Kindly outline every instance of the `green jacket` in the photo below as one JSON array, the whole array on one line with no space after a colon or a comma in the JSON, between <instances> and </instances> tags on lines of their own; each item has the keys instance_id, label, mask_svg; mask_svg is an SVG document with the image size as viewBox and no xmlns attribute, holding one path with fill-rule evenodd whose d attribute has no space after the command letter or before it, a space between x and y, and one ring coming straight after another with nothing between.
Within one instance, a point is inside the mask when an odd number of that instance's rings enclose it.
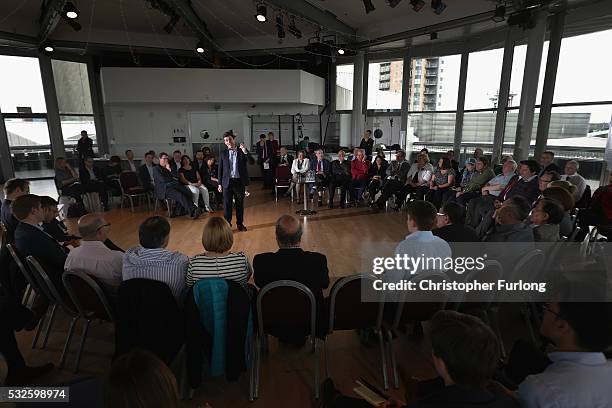
<instances>
[{"instance_id":1,"label":"green jacket","mask_svg":"<svg viewBox=\"0 0 612 408\"><path fill-rule=\"evenodd\" d=\"M490 180L496 176L492 169L487 168L480 172L474 169L474 173L470 180L466 185L463 192L474 192L479 190Z\"/></svg>"}]
</instances>

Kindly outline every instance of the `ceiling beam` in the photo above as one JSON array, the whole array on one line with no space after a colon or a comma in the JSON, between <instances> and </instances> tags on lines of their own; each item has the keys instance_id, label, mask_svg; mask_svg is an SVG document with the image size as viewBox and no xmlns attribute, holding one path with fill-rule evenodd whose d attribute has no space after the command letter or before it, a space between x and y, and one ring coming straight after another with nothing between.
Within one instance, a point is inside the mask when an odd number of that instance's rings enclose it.
<instances>
[{"instance_id":1,"label":"ceiling beam","mask_svg":"<svg viewBox=\"0 0 612 408\"><path fill-rule=\"evenodd\" d=\"M61 18L61 13L67 1L68 0L48 0L43 8L43 10L40 19L40 26L38 36L39 43L42 43L46 41L55 29Z\"/></svg>"},{"instance_id":2,"label":"ceiling beam","mask_svg":"<svg viewBox=\"0 0 612 408\"><path fill-rule=\"evenodd\" d=\"M175 11L182 17L192 30L196 36L200 37L207 42L211 52L217 48L214 44L214 40L204 21L200 18L193 8L189 0L169 0L170 3L174 5Z\"/></svg>"},{"instance_id":3,"label":"ceiling beam","mask_svg":"<svg viewBox=\"0 0 612 408\"><path fill-rule=\"evenodd\" d=\"M282 9L292 14L307 20L313 24L321 26L324 29L328 29L336 32L337 33L344 33L348 40L353 41L357 30L356 29L339 20L336 15L326 10L323 10L313 5L305 0L265 0L265 3Z\"/></svg>"}]
</instances>

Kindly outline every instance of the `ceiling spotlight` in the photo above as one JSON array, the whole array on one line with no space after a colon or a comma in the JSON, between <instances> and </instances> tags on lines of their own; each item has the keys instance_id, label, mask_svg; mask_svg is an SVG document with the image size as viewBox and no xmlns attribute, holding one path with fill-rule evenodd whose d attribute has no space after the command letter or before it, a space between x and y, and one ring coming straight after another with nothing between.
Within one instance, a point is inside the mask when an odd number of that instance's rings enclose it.
<instances>
[{"instance_id":1,"label":"ceiling spotlight","mask_svg":"<svg viewBox=\"0 0 612 408\"><path fill-rule=\"evenodd\" d=\"M402 1L400 0L387 0L388 5L392 8L394 8Z\"/></svg>"},{"instance_id":2,"label":"ceiling spotlight","mask_svg":"<svg viewBox=\"0 0 612 408\"><path fill-rule=\"evenodd\" d=\"M339 55L343 55L345 54L345 50L343 48L339 48L338 47L337 52Z\"/></svg>"},{"instance_id":3,"label":"ceiling spotlight","mask_svg":"<svg viewBox=\"0 0 612 408\"><path fill-rule=\"evenodd\" d=\"M446 9L447 5L440 0L432 0L431 2L431 6L435 13L439 15L440 14Z\"/></svg>"},{"instance_id":4,"label":"ceiling spotlight","mask_svg":"<svg viewBox=\"0 0 612 408\"><path fill-rule=\"evenodd\" d=\"M203 42L201 41L200 40L197 44L195 49L198 54L203 54L206 52L206 48Z\"/></svg>"},{"instance_id":5,"label":"ceiling spotlight","mask_svg":"<svg viewBox=\"0 0 612 408\"><path fill-rule=\"evenodd\" d=\"M279 15L276 17L276 21L277 35L279 39L281 39L285 38L285 34L284 25L283 19L281 15Z\"/></svg>"},{"instance_id":6,"label":"ceiling spotlight","mask_svg":"<svg viewBox=\"0 0 612 408\"><path fill-rule=\"evenodd\" d=\"M45 46L44 44L43 50L48 53L50 53L54 52L54 47L50 44L46 44Z\"/></svg>"},{"instance_id":7,"label":"ceiling spotlight","mask_svg":"<svg viewBox=\"0 0 612 408\"><path fill-rule=\"evenodd\" d=\"M290 22L287 28L288 31L295 37L299 39L302 37L302 32L296 27L295 22L295 16L290 16Z\"/></svg>"},{"instance_id":8,"label":"ceiling spotlight","mask_svg":"<svg viewBox=\"0 0 612 408\"><path fill-rule=\"evenodd\" d=\"M414 11L419 12L425 5L425 1L423 0L410 0L410 4L411 4Z\"/></svg>"},{"instance_id":9,"label":"ceiling spotlight","mask_svg":"<svg viewBox=\"0 0 612 408\"><path fill-rule=\"evenodd\" d=\"M76 7L73 2L69 1L65 4L63 12L64 16L70 19L74 19L78 18L79 13Z\"/></svg>"},{"instance_id":10,"label":"ceiling spotlight","mask_svg":"<svg viewBox=\"0 0 612 408\"><path fill-rule=\"evenodd\" d=\"M257 21L262 22L262 23L267 21L267 16L266 18L267 13L267 9L266 5L262 2L259 2L257 6L256 13L256 17Z\"/></svg>"},{"instance_id":11,"label":"ceiling spotlight","mask_svg":"<svg viewBox=\"0 0 612 408\"><path fill-rule=\"evenodd\" d=\"M430 40L437 40L438 38L438 33L436 32L431 32L430 35Z\"/></svg>"},{"instance_id":12,"label":"ceiling spotlight","mask_svg":"<svg viewBox=\"0 0 612 408\"><path fill-rule=\"evenodd\" d=\"M366 13L367 14L375 10L375 8L371 0L363 0L364 5Z\"/></svg>"},{"instance_id":13,"label":"ceiling spotlight","mask_svg":"<svg viewBox=\"0 0 612 408\"><path fill-rule=\"evenodd\" d=\"M505 20L506 7L505 6L500 4L496 8L494 12L494 14L492 18L492 21L497 22L501 22Z\"/></svg>"}]
</instances>

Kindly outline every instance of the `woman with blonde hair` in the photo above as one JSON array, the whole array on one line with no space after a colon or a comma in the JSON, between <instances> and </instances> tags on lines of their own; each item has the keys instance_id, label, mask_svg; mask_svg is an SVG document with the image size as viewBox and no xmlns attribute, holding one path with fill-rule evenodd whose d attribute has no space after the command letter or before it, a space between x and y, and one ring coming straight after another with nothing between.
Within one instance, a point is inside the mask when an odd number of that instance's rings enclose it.
<instances>
[{"instance_id":1,"label":"woman with blonde hair","mask_svg":"<svg viewBox=\"0 0 612 408\"><path fill-rule=\"evenodd\" d=\"M192 287L199 279L214 278L220 278L235 281L246 287L249 278L252 272L251 266L246 255L242 252L230 252L234 242L233 233L229 224L224 218L216 216L209 219L204 227L202 235L202 244L205 251L201 254L192 257L189 262L186 279L186 283L187 287Z\"/></svg>"}]
</instances>

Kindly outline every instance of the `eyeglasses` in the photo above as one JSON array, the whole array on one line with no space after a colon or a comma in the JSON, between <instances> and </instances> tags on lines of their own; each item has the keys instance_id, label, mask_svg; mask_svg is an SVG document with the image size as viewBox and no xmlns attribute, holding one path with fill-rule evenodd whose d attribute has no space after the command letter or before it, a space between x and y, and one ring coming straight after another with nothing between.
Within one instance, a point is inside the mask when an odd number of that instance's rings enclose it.
<instances>
[{"instance_id":1,"label":"eyeglasses","mask_svg":"<svg viewBox=\"0 0 612 408\"><path fill-rule=\"evenodd\" d=\"M437 215L438 216L447 216L447 214L438 212Z\"/></svg>"},{"instance_id":2,"label":"eyeglasses","mask_svg":"<svg viewBox=\"0 0 612 408\"><path fill-rule=\"evenodd\" d=\"M109 223L105 223L107 224L104 224L98 227L96 231L98 231L105 227L109 227L112 225Z\"/></svg>"}]
</instances>

